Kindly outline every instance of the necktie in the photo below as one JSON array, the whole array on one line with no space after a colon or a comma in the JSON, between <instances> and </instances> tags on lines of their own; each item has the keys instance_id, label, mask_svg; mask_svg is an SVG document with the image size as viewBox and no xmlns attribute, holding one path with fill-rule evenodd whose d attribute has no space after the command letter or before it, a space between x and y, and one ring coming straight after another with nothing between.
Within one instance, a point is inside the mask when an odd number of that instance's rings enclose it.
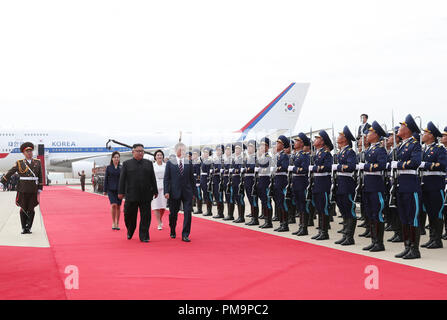
<instances>
[{"instance_id":1,"label":"necktie","mask_svg":"<svg viewBox=\"0 0 447 320\"><path fill-rule=\"evenodd\" d=\"M180 174L183 175L183 165L181 159L179 165Z\"/></svg>"}]
</instances>

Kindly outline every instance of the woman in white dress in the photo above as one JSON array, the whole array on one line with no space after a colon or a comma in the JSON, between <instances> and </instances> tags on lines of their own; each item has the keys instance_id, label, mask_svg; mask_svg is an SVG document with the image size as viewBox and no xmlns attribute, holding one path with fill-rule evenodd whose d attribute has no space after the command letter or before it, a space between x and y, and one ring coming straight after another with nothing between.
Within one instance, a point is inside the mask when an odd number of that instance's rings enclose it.
<instances>
[{"instance_id":1,"label":"woman in white dress","mask_svg":"<svg viewBox=\"0 0 447 320\"><path fill-rule=\"evenodd\" d=\"M154 170L157 183L158 191L158 195L164 195L163 188L163 182L166 165L163 160L164 160L164 154L161 150L157 150L154 155L155 162L154 165ZM163 223L162 222L162 218L165 211L167 204L167 199L163 196L159 196L153 200L151 206L155 213L158 223L158 230L162 230Z\"/></svg>"}]
</instances>

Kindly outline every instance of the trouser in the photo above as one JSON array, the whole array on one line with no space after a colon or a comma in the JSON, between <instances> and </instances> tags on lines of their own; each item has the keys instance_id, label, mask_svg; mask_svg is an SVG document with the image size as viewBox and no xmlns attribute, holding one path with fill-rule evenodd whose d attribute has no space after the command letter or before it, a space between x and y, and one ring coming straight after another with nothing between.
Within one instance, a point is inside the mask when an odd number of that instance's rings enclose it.
<instances>
[{"instance_id":1,"label":"trouser","mask_svg":"<svg viewBox=\"0 0 447 320\"><path fill-rule=\"evenodd\" d=\"M38 204L37 197L37 193L26 193L18 192L16 196L16 205L21 208L20 213L20 218L22 229L31 230L34 219L35 213L34 209Z\"/></svg>"},{"instance_id":2,"label":"trouser","mask_svg":"<svg viewBox=\"0 0 447 320\"><path fill-rule=\"evenodd\" d=\"M169 224L171 229L171 233L175 233L177 222L179 208L181 203L183 204L184 220L183 222L182 237L188 237L190 233L191 227L191 219L192 203L192 199L183 195L180 199L171 199L171 204L169 218Z\"/></svg>"},{"instance_id":3,"label":"trouser","mask_svg":"<svg viewBox=\"0 0 447 320\"><path fill-rule=\"evenodd\" d=\"M384 199L383 194L382 192L364 192L363 195L364 202L364 206L368 219L373 222L376 221L383 223L384 222L383 215L383 211L385 207L385 203Z\"/></svg>"},{"instance_id":4,"label":"trouser","mask_svg":"<svg viewBox=\"0 0 447 320\"><path fill-rule=\"evenodd\" d=\"M419 203L420 199L420 195L419 192L415 192L405 193L397 192L397 208L400 219L403 225L410 225L415 227L419 227L419 213L420 207Z\"/></svg>"},{"instance_id":5,"label":"trouser","mask_svg":"<svg viewBox=\"0 0 447 320\"><path fill-rule=\"evenodd\" d=\"M257 188L254 185L254 177L250 176L246 176L244 181L245 193L247 197L249 200L252 211L251 214L253 214L253 209L255 208L259 208L258 199L258 197L252 195L253 187Z\"/></svg>"},{"instance_id":6,"label":"trouser","mask_svg":"<svg viewBox=\"0 0 447 320\"><path fill-rule=\"evenodd\" d=\"M124 207L124 214L125 224L128 231L128 235L132 236L136 228L138 209L140 210L140 214L139 235L140 240L149 240L149 230L151 219L151 201L130 201L126 200ZM170 200L170 207L172 204L172 200Z\"/></svg>"},{"instance_id":7,"label":"trouser","mask_svg":"<svg viewBox=\"0 0 447 320\"><path fill-rule=\"evenodd\" d=\"M351 194L337 194L336 197L336 203L343 218L346 219L351 218L356 220L355 203L353 200L353 193Z\"/></svg>"},{"instance_id":8,"label":"trouser","mask_svg":"<svg viewBox=\"0 0 447 320\"><path fill-rule=\"evenodd\" d=\"M83 184L81 181L81 187L82 191L85 191L85 181Z\"/></svg>"}]
</instances>

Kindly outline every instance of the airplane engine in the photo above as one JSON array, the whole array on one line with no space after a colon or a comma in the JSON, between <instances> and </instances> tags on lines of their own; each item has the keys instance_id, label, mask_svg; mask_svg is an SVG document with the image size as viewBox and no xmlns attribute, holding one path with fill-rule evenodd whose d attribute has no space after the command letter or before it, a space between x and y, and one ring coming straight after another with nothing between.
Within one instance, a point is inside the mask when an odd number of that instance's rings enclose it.
<instances>
[{"instance_id":1,"label":"airplane engine","mask_svg":"<svg viewBox=\"0 0 447 320\"><path fill-rule=\"evenodd\" d=\"M72 163L72 169L73 177L75 178L79 177L78 174L79 172L80 174L83 169L86 175L86 178L91 178L92 174L92 170L94 166L94 162L92 161L77 161Z\"/></svg>"}]
</instances>

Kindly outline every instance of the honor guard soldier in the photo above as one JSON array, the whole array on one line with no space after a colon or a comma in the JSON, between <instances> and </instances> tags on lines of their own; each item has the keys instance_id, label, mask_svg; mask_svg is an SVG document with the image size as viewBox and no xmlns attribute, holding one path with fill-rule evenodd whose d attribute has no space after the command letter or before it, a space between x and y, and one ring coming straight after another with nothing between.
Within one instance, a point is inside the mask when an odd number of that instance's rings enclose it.
<instances>
[{"instance_id":1,"label":"honor guard soldier","mask_svg":"<svg viewBox=\"0 0 447 320\"><path fill-rule=\"evenodd\" d=\"M33 155L34 145L30 142L25 142L20 146L20 150L25 157L25 159L19 160L14 165L1 179L2 184L6 185L10 177L16 173L19 175L19 180L17 188L16 205L20 207L20 217L22 228L22 234L30 234L35 214L34 208L39 204L39 195L43 188L42 175L42 169L40 160L36 159L33 159Z\"/></svg>"},{"instance_id":2,"label":"honor guard soldier","mask_svg":"<svg viewBox=\"0 0 447 320\"><path fill-rule=\"evenodd\" d=\"M398 134L403 140L401 145L397 151L397 160L391 161L391 168L397 170L398 177L397 182L398 186L397 191L397 208L403 227L403 238L405 247L404 251L396 255L395 257L407 259L415 259L421 257L419 249L420 231L418 219L419 211L419 203L421 196L421 188L419 178L416 171L419 167L421 162L422 156L421 146L412 135L416 132L419 134L420 130L416 124L413 117L409 114L401 124Z\"/></svg>"},{"instance_id":3,"label":"honor guard soldier","mask_svg":"<svg viewBox=\"0 0 447 320\"><path fill-rule=\"evenodd\" d=\"M240 142L234 143L234 154L232 168L230 173L232 176L231 183L232 181L233 202L237 205L238 214L238 218L233 222L237 223L241 223L245 222L245 200L244 202L245 195L244 184L242 178L242 170L244 163L244 159L243 150L245 146ZM239 188L242 187L242 190Z\"/></svg>"},{"instance_id":4,"label":"honor guard soldier","mask_svg":"<svg viewBox=\"0 0 447 320\"><path fill-rule=\"evenodd\" d=\"M320 224L319 233L311 238L317 240L324 240L329 239L328 233L330 216L329 215L329 195L331 187L331 173L333 158L330 152L333 148L333 145L326 131L322 129L315 138L314 145L316 149L315 164L309 166L309 171L313 172L314 180L314 185L312 191L312 199L315 204L315 208L319 216Z\"/></svg>"},{"instance_id":5,"label":"honor guard soldier","mask_svg":"<svg viewBox=\"0 0 447 320\"><path fill-rule=\"evenodd\" d=\"M360 201L360 211L361 217L357 220L363 220L365 221L361 224L357 226L359 227L363 227L365 228L365 232L358 235L361 237L369 238L371 237L370 232L370 222L368 217L366 213L366 209L364 207L364 201ZM364 161L364 157L366 149L369 148L369 144L366 138L366 135L363 135L361 139L358 142L358 149L359 151L357 155L357 159L359 163ZM363 194L363 190L359 193ZM359 179L363 179L360 177L356 178Z\"/></svg>"},{"instance_id":6,"label":"honor guard soldier","mask_svg":"<svg viewBox=\"0 0 447 320\"><path fill-rule=\"evenodd\" d=\"M344 230L343 237L334 243L344 245L351 245L355 244L354 235L357 219L355 209L354 195L356 186L353 176L356 169L357 159L356 153L352 148L352 143L357 141L347 126L345 126L339 134L337 141L340 150L337 155L337 164L333 164L333 171L336 171L336 204L342 216L344 224Z\"/></svg>"},{"instance_id":7,"label":"honor guard soldier","mask_svg":"<svg viewBox=\"0 0 447 320\"><path fill-rule=\"evenodd\" d=\"M287 189L285 197L286 205L288 209L288 224L292 224L296 223L296 217L298 217L296 206L295 198L293 192L293 176L289 169L288 176L288 180ZM289 157L289 168L293 164L295 156L294 144L294 140L289 139L289 148L285 148L284 151Z\"/></svg>"},{"instance_id":8,"label":"honor guard soldier","mask_svg":"<svg viewBox=\"0 0 447 320\"><path fill-rule=\"evenodd\" d=\"M447 204L445 201L444 210L443 208L444 222L444 234L442 235L442 239L445 240L447 240ZM447 127L445 127L443 132L442 133L441 143L447 150ZM446 177L446 186L447 184L447 175ZM445 193L447 193L447 189L446 188Z\"/></svg>"},{"instance_id":9,"label":"honor guard soldier","mask_svg":"<svg viewBox=\"0 0 447 320\"><path fill-rule=\"evenodd\" d=\"M398 242L403 242L402 235L402 224L396 206L389 206L388 210L391 229L395 234L389 239L387 241L395 243ZM391 167L392 155L394 151L394 138L396 142L396 148L398 148L402 140L397 134L400 126L396 126L390 134L389 134L387 142L387 147L390 151L388 154L388 159L387 168L388 176L390 177L387 185L388 199L388 203L389 203L391 184L392 183L391 178Z\"/></svg>"},{"instance_id":10,"label":"honor guard soldier","mask_svg":"<svg viewBox=\"0 0 447 320\"><path fill-rule=\"evenodd\" d=\"M369 130L367 141L369 146L365 153L365 163L359 163L360 170L363 170L364 178L363 198L364 208L368 217L371 237L371 244L363 249L375 252L384 251L385 249L383 242L384 230L384 226L383 211L385 207L385 190L384 171L387 165L387 153L381 142L381 137L388 136L381 126L375 120Z\"/></svg>"},{"instance_id":11,"label":"honor guard soldier","mask_svg":"<svg viewBox=\"0 0 447 320\"><path fill-rule=\"evenodd\" d=\"M442 248L443 211L445 196L445 173L447 162L447 157L445 148L437 143L437 138L443 137L441 133L433 123L429 121L422 137L422 141L425 146L423 153L423 158L419 168L422 170L422 202L428 214L430 229L429 233L430 237L428 242L421 245L421 247L425 247L429 249Z\"/></svg>"},{"instance_id":12,"label":"honor guard soldier","mask_svg":"<svg viewBox=\"0 0 447 320\"><path fill-rule=\"evenodd\" d=\"M274 169L274 165L273 160L276 159L277 150L276 147L276 141L271 141L270 150L271 150L269 154L270 154L272 161L272 166L270 170L271 174L272 174L271 178L273 178L275 174ZM274 203L273 208L273 214L272 221L280 221L279 214L278 214L280 209L278 207L279 204L276 201L276 197L272 197ZM269 190L270 194L274 194L274 190ZM265 218L263 214L262 213L260 218L264 219ZM274 179L272 179L271 183L274 183Z\"/></svg>"},{"instance_id":13,"label":"honor guard soldier","mask_svg":"<svg viewBox=\"0 0 447 320\"><path fill-rule=\"evenodd\" d=\"M262 207L262 214L265 218L265 223L259 227L261 228L273 228L272 219L273 211L272 207L270 194L271 180L271 167L273 163L272 158L268 152L270 144L270 139L266 137L261 139L260 143L259 150L258 162L255 170L258 174L259 178L257 185L257 193L261 201Z\"/></svg>"},{"instance_id":14,"label":"honor guard soldier","mask_svg":"<svg viewBox=\"0 0 447 320\"><path fill-rule=\"evenodd\" d=\"M202 150L201 156L200 179L200 185L203 196L204 201L206 204L206 212L202 215L207 216L212 216L212 209L213 197L212 193L208 189L208 185L213 182L209 182L212 177L210 172L213 161L211 157L211 148L205 146Z\"/></svg>"},{"instance_id":15,"label":"honor guard soldier","mask_svg":"<svg viewBox=\"0 0 447 320\"><path fill-rule=\"evenodd\" d=\"M306 207L306 190L309 184L308 173L310 162L310 140L302 131L294 140L295 155L293 161L293 165L289 166L289 168L292 172L292 183L294 198L299 216L299 228L297 232L291 233L300 236L308 235L308 224L310 211Z\"/></svg>"},{"instance_id":16,"label":"honor guard soldier","mask_svg":"<svg viewBox=\"0 0 447 320\"><path fill-rule=\"evenodd\" d=\"M286 189L288 181L288 176L289 156L286 154L284 149L290 148L290 143L288 138L281 134L278 138L276 145L276 167L274 167L275 176L274 177L274 193L275 203L278 204L278 214L280 223L280 227L275 229L274 231L282 232L289 231L288 222L288 208L285 201Z\"/></svg>"},{"instance_id":17,"label":"honor guard soldier","mask_svg":"<svg viewBox=\"0 0 447 320\"><path fill-rule=\"evenodd\" d=\"M215 151L216 149L216 154L213 160L212 172L213 194L214 199L217 205L217 211L218 209L217 215L213 216L213 218L224 218L224 213L223 194L225 190L222 190L221 184L221 180L223 177L222 172L223 174L223 159L224 145L217 145Z\"/></svg>"},{"instance_id":18,"label":"honor guard soldier","mask_svg":"<svg viewBox=\"0 0 447 320\"><path fill-rule=\"evenodd\" d=\"M250 204L250 212L251 220L245 224L248 225L259 225L259 210L257 190L257 184L255 184L255 169L257 165L257 158L256 154L257 150L256 140L249 140L247 144L247 157L242 171L244 175L244 182L245 192Z\"/></svg>"},{"instance_id":19,"label":"honor guard soldier","mask_svg":"<svg viewBox=\"0 0 447 320\"><path fill-rule=\"evenodd\" d=\"M227 144L225 148L225 153L223 159L224 165L223 170L224 168L223 175L223 188L225 195L225 201L227 205L227 216L222 220L234 220L234 212L235 206L233 196L233 192L231 178L232 173L230 171L232 167L233 157L232 159L233 148L234 148L232 144Z\"/></svg>"},{"instance_id":20,"label":"honor guard soldier","mask_svg":"<svg viewBox=\"0 0 447 320\"><path fill-rule=\"evenodd\" d=\"M202 214L202 201L203 199L201 191L201 167L200 152L197 148L192 151L192 156L191 160L193 165L193 173L195 182L195 186L193 194L196 199L197 206L197 210L194 214Z\"/></svg>"}]
</instances>

